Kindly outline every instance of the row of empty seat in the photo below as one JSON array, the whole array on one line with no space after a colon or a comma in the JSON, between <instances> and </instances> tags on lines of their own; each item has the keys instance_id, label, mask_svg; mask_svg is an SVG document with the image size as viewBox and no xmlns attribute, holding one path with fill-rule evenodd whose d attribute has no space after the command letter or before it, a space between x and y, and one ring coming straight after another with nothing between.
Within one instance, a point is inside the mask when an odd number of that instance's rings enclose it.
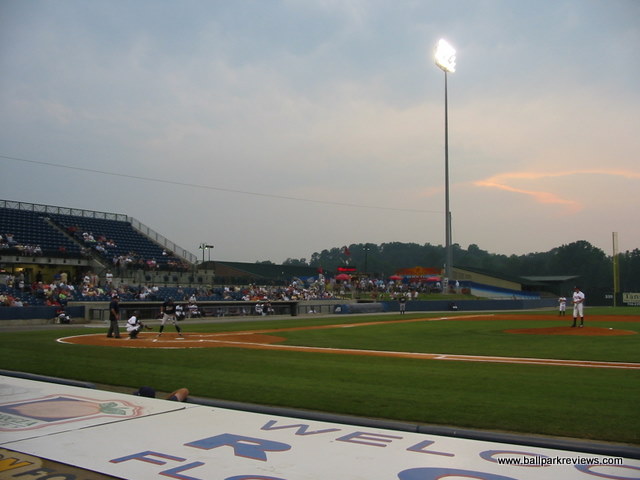
<instances>
[{"instance_id":1,"label":"row of empty seat","mask_svg":"<svg viewBox=\"0 0 640 480\"><path fill-rule=\"evenodd\" d=\"M45 254L65 254L71 256L79 256L81 252L81 246L51 224L47 215L39 212L5 208L0 208L0 234L3 238L4 247L31 246L39 246ZM16 246L8 245L6 237L9 233L13 236Z\"/></svg>"},{"instance_id":2,"label":"row of empty seat","mask_svg":"<svg viewBox=\"0 0 640 480\"><path fill-rule=\"evenodd\" d=\"M107 264L112 264L114 257L129 257L133 254L137 262L155 261L159 268L169 266L178 267L184 263L150 239L133 228L132 224L125 221L88 217L6 208L0 208L0 234L4 238L2 247L18 249L24 246L40 246L44 255L54 255L81 256L83 249L90 249L93 253L103 257ZM96 242L87 243L83 237L83 233L91 233ZM6 242L6 234L12 234L16 243L11 245ZM113 241L109 246L97 240L102 238ZM95 250L100 243L105 249ZM140 262L133 266L142 266Z\"/></svg>"},{"instance_id":3,"label":"row of empty seat","mask_svg":"<svg viewBox=\"0 0 640 480\"><path fill-rule=\"evenodd\" d=\"M74 236L78 242L92 248L95 244L84 242L83 234L90 233L96 241L101 237L114 242L114 246L105 247L105 252L100 254L110 261L115 257L129 255L134 252L137 257L146 260L154 260L160 265L167 264L170 259L177 260L166 252L158 245L134 229L130 222L98 218L80 217L69 215L54 214L50 216L51 220Z\"/></svg>"}]
</instances>

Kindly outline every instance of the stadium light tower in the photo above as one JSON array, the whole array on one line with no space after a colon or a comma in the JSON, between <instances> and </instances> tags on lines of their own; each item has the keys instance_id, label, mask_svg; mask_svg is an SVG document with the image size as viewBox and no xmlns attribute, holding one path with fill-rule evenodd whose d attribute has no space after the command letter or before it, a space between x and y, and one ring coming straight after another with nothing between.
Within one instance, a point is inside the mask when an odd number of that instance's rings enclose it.
<instances>
[{"instance_id":1,"label":"stadium light tower","mask_svg":"<svg viewBox=\"0 0 640 480\"><path fill-rule=\"evenodd\" d=\"M435 62L438 67L443 70L444 76L445 124L445 236L446 244L445 275L447 281L451 280L453 262L452 245L451 214L450 210L449 187L449 170L448 147L448 103L447 74L455 72L456 52L454 48L447 42L443 38L436 44L435 55Z\"/></svg>"},{"instance_id":2,"label":"stadium light tower","mask_svg":"<svg viewBox=\"0 0 640 480\"><path fill-rule=\"evenodd\" d=\"M203 243L201 243L199 247L202 251L202 263L204 263L205 259L205 251L206 249L209 253L209 262L210 260L210 250L214 248L214 246L209 244Z\"/></svg>"}]
</instances>

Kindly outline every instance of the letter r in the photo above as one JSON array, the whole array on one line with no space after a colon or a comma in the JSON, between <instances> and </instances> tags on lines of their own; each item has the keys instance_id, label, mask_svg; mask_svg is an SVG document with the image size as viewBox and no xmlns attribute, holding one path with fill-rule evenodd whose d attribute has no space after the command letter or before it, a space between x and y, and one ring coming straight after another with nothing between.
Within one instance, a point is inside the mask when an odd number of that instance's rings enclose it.
<instances>
[{"instance_id":1,"label":"letter r","mask_svg":"<svg viewBox=\"0 0 640 480\"><path fill-rule=\"evenodd\" d=\"M233 448L235 456L238 456L263 461L267 461L267 457L266 452L278 452L290 450L291 446L284 443L269 440L230 434L227 433L199 440L185 444L187 446L208 450L224 446L229 446Z\"/></svg>"}]
</instances>

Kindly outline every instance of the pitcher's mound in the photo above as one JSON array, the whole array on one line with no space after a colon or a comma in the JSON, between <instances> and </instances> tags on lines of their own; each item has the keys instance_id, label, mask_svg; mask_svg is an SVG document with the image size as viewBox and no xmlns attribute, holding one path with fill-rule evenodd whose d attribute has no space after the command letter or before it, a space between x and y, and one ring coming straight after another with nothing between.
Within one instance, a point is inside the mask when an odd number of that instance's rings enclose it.
<instances>
[{"instance_id":1,"label":"pitcher's mound","mask_svg":"<svg viewBox=\"0 0 640 480\"><path fill-rule=\"evenodd\" d=\"M562 335L585 336L613 336L632 335L638 333L634 331L614 329L610 328L592 327L587 326L582 328L578 327L565 326L561 327L538 328L520 329L515 329L505 330L506 333L519 334L542 335Z\"/></svg>"}]
</instances>

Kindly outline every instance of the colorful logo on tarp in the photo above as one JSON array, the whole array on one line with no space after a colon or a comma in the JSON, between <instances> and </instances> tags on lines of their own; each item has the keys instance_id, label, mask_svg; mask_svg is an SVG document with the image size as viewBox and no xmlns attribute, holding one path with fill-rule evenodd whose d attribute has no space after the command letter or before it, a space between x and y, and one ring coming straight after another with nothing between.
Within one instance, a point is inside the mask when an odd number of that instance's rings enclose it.
<instances>
[{"instance_id":1,"label":"colorful logo on tarp","mask_svg":"<svg viewBox=\"0 0 640 480\"><path fill-rule=\"evenodd\" d=\"M101 401L88 398L65 395L52 395L47 397L0 405L0 431L16 431L33 429L58 424L88 420L103 417L129 418L139 416L141 407L122 400Z\"/></svg>"}]
</instances>

